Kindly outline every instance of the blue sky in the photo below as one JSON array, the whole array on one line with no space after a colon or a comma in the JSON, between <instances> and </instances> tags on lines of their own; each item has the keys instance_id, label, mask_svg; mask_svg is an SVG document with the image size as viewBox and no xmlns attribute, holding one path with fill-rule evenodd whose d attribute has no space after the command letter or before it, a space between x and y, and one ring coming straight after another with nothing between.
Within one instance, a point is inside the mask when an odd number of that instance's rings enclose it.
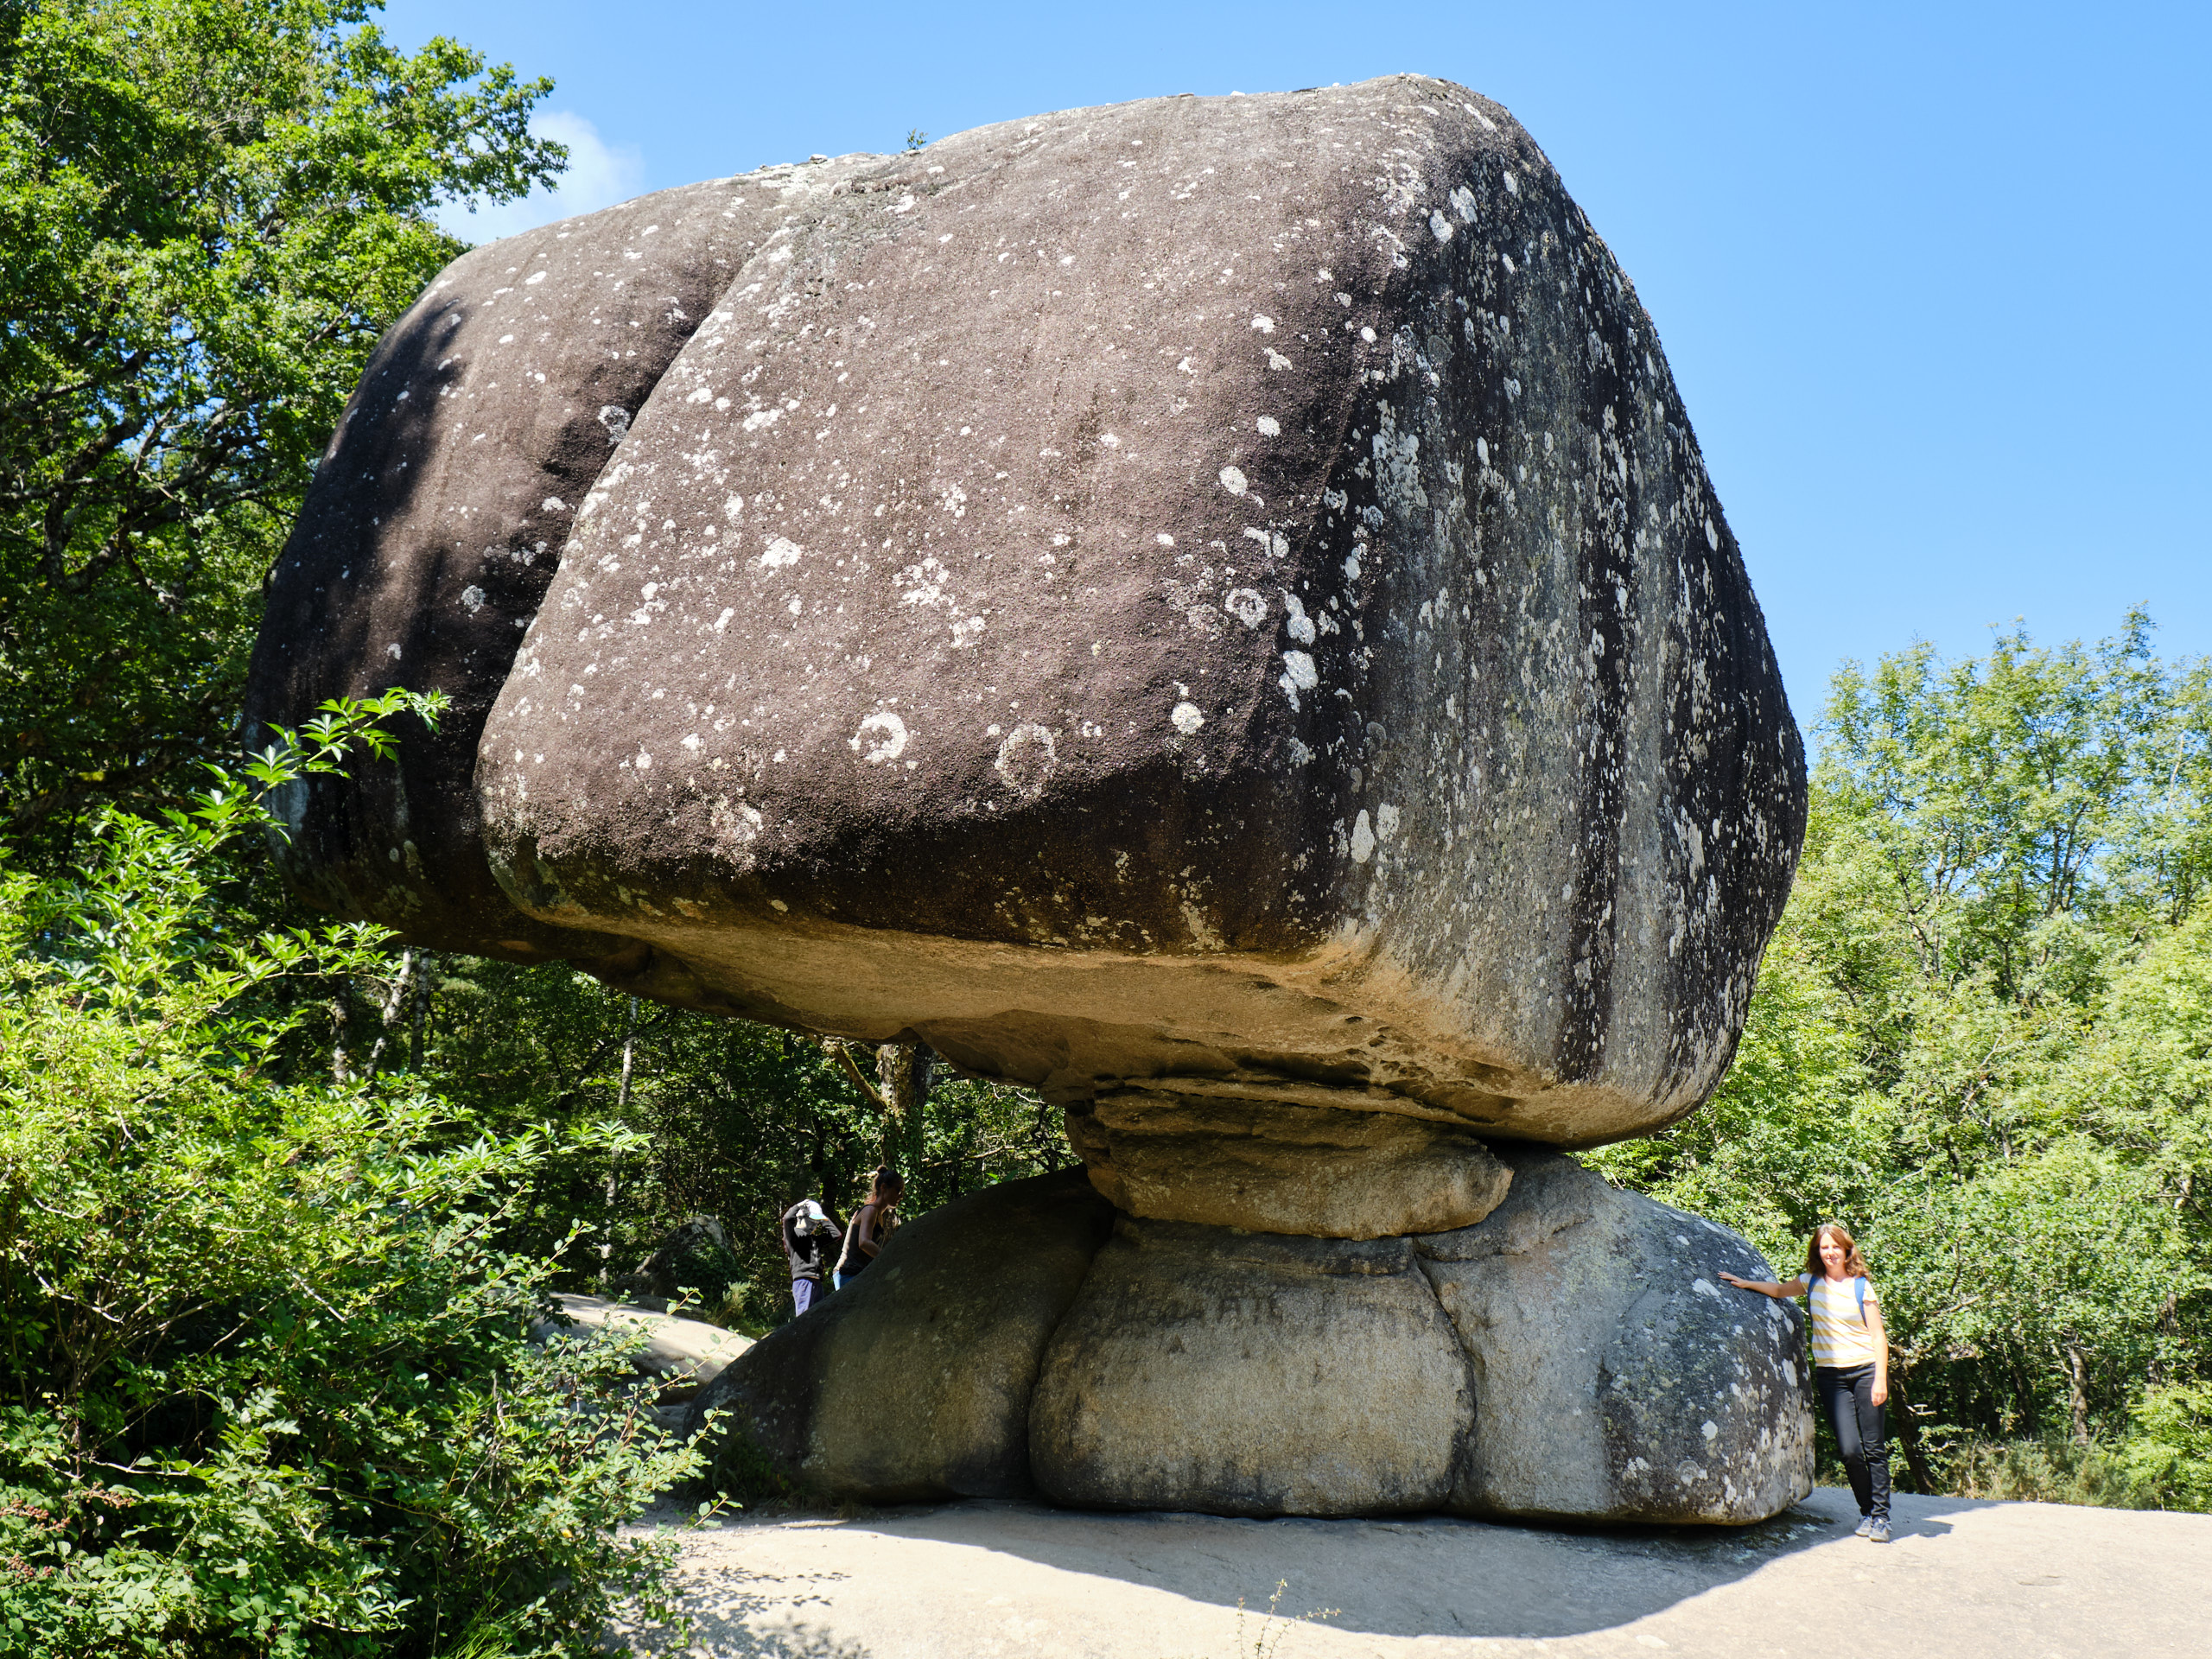
<instances>
[{"instance_id":1,"label":"blue sky","mask_svg":"<svg viewBox=\"0 0 2212 1659\"><path fill-rule=\"evenodd\" d=\"M817 153L897 149L912 127L934 136L1047 110L1185 92L1273 91L1412 71L1460 80L1507 105L1536 138L1636 282L1662 337L1722 500L1744 548L1801 721L1816 720L1834 666L1928 639L1948 655L1977 652L2017 617L2042 641L2103 636L2132 603L2148 605L2167 656L2212 653L2212 345L2205 298L2212 245L2212 9L2200 5L1490 4L993 6L602 5L396 0L384 23L402 45L444 33L556 83L544 120L576 153L563 199L459 218L454 227L478 239L639 193Z\"/></svg>"}]
</instances>

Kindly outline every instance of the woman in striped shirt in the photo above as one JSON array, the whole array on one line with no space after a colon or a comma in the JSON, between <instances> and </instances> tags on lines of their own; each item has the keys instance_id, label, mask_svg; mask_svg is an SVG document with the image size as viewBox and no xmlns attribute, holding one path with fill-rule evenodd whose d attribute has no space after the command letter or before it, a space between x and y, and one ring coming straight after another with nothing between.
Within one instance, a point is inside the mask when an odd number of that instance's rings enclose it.
<instances>
[{"instance_id":1,"label":"woman in striped shirt","mask_svg":"<svg viewBox=\"0 0 2212 1659\"><path fill-rule=\"evenodd\" d=\"M1884 1409L1887 1397L1888 1344L1878 1297L1866 1275L1865 1264L1851 1233L1837 1224L1818 1226L1808 1245L1805 1273L1787 1283L1749 1281L1725 1273L1718 1275L1732 1285L1776 1298L1809 1295L1815 1382L1829 1415L1861 1516L1857 1534L1875 1542L1890 1542L1891 1491Z\"/></svg>"}]
</instances>

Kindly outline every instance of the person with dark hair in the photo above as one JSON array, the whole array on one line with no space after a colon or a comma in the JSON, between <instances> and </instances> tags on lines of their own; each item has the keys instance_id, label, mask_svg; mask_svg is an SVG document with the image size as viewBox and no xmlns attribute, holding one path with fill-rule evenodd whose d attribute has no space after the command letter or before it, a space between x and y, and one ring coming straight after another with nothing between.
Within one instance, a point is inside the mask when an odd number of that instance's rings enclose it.
<instances>
[{"instance_id":1,"label":"person with dark hair","mask_svg":"<svg viewBox=\"0 0 2212 1659\"><path fill-rule=\"evenodd\" d=\"M842 1243L843 1230L817 1199L807 1198L792 1205L781 1217L780 1230L791 1269L794 1317L807 1313L832 1273Z\"/></svg>"},{"instance_id":2,"label":"person with dark hair","mask_svg":"<svg viewBox=\"0 0 2212 1659\"><path fill-rule=\"evenodd\" d=\"M1787 1282L1749 1281L1723 1272L1719 1276L1731 1285L1776 1298L1808 1297L1816 1386L1830 1419L1861 1517L1856 1534L1878 1544L1890 1541L1891 1485L1885 1427L1889 1347L1879 1302L1854 1239L1844 1227L1833 1222L1821 1224L1809 1240L1804 1274Z\"/></svg>"},{"instance_id":3,"label":"person with dark hair","mask_svg":"<svg viewBox=\"0 0 2212 1659\"><path fill-rule=\"evenodd\" d=\"M879 1253L891 1230L896 1225L895 1208L903 1194L903 1175L887 1166L876 1168L872 1178L868 1199L857 1212L845 1234L835 1275L835 1286L838 1288L863 1271Z\"/></svg>"}]
</instances>

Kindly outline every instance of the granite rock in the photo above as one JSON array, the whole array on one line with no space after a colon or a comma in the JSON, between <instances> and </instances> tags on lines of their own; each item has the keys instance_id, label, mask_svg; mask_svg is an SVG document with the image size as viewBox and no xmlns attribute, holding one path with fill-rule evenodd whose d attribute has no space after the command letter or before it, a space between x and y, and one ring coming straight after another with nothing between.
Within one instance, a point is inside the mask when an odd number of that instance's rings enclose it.
<instances>
[{"instance_id":1,"label":"granite rock","mask_svg":"<svg viewBox=\"0 0 2212 1659\"><path fill-rule=\"evenodd\" d=\"M1365 1239L1464 1227L1491 1213L1506 1191L1511 1173L1481 1142L1455 1125L1397 1112L1296 1106L1229 1097L1123 1090L1068 1109L1065 1122L1071 1143L1085 1161L1094 1185L1118 1208L1135 1216L1281 1234Z\"/></svg>"},{"instance_id":2,"label":"granite rock","mask_svg":"<svg viewBox=\"0 0 2212 1659\"><path fill-rule=\"evenodd\" d=\"M867 1502L1033 1496L1027 1449L1030 1402L1044 1349L1110 1226L1110 1211L1077 1169L992 1187L941 1206L894 1231L868 1270L758 1343L694 1398L688 1430L705 1427L714 1409L729 1412L722 1466L727 1479L734 1457L764 1459L793 1491Z\"/></svg>"},{"instance_id":3,"label":"granite rock","mask_svg":"<svg viewBox=\"0 0 2212 1659\"><path fill-rule=\"evenodd\" d=\"M1610 1185L1561 1154L1510 1145L1496 1150L1515 1177L1502 1205L1476 1226L1412 1238L1323 1239L1128 1217L1111 1215L1076 1171L994 1189L946 1206L897 1231L876 1268L750 1351L695 1398L688 1427L704 1427L713 1407L733 1413L719 1465L726 1481L769 1468L784 1488L830 1501L1033 1496L1074 1506L1312 1516L1433 1512L1585 1522L1744 1523L1772 1515L1809 1491L1813 1440L1802 1314L1719 1283L1719 1270L1767 1278L1771 1270L1734 1234Z\"/></svg>"},{"instance_id":4,"label":"granite rock","mask_svg":"<svg viewBox=\"0 0 2212 1659\"><path fill-rule=\"evenodd\" d=\"M730 1363L753 1345L752 1338L703 1321L671 1315L651 1306L588 1295L562 1294L554 1297L558 1313L532 1324L531 1339L542 1343L563 1337L605 1332L623 1339L630 1364L640 1381L653 1385L656 1398L665 1406L690 1401L714 1381Z\"/></svg>"},{"instance_id":5,"label":"granite rock","mask_svg":"<svg viewBox=\"0 0 2212 1659\"><path fill-rule=\"evenodd\" d=\"M370 696L392 686L446 692L453 703L434 734L408 721L397 766L359 762L344 777L303 779L279 798L289 835L274 844L281 868L305 896L340 914L385 921L416 944L525 961L565 957L617 972L644 957L635 941L546 924L516 909L494 881L483 857L474 774L483 722L560 563L577 511L659 381L742 263L771 235L794 203L832 188L854 163L673 188L477 247L454 260L381 340L320 462L300 518L268 578L264 622L250 671L245 715L257 745L274 725L298 727L328 697Z\"/></svg>"},{"instance_id":6,"label":"granite rock","mask_svg":"<svg viewBox=\"0 0 2212 1659\"><path fill-rule=\"evenodd\" d=\"M542 261L517 241L471 253L385 343L275 580L252 709L289 720L327 691L438 683L466 706L429 750L305 798L289 868L324 901L454 949L568 956L626 990L876 1042L914 1037L966 1070L1034 1084L1063 1106L1126 1088L1444 1113L1483 1133L1578 1146L1653 1129L1695 1107L1724 1070L1802 830L1803 760L1758 609L1647 315L1535 142L1499 107L1447 82L1405 77L1266 98L1156 99L978 129L910 155L780 169L677 194L709 223L659 286L693 284L619 398L580 378L652 318L612 315L586 276L526 336L573 339L565 354L495 356ZM476 378L443 400L433 335L466 292ZM597 246L647 256L637 204L571 229ZM601 404L635 409L617 449L594 435ZM467 420L428 416L474 392Z\"/></svg>"},{"instance_id":7,"label":"granite rock","mask_svg":"<svg viewBox=\"0 0 2212 1659\"><path fill-rule=\"evenodd\" d=\"M1503 1203L1480 1224L1414 1242L1421 1264L1465 1345L1480 1405L1452 1506L1474 1515L1651 1522L1748 1522L1770 1516L1811 1491L1815 1439L1803 1316L1796 1306L1726 1287L1719 1273L1770 1281L1777 1274L1739 1236L1711 1223L1612 1186L1567 1156L1538 1148L1503 1147L1515 1179Z\"/></svg>"}]
</instances>

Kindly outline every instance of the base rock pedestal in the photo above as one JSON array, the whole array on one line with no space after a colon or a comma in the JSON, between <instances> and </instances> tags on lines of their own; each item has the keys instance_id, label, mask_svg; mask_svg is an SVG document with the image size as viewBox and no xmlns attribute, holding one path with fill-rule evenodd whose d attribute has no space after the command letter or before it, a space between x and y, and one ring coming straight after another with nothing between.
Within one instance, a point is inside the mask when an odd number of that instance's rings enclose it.
<instances>
[{"instance_id":1,"label":"base rock pedestal","mask_svg":"<svg viewBox=\"0 0 2212 1659\"><path fill-rule=\"evenodd\" d=\"M1726 1287L1718 1274L1771 1281L1776 1272L1741 1237L1717 1224L1614 1187L1568 1157L1532 1147L1497 1148L1515 1174L1503 1204L1477 1225L1412 1241L1421 1266L1465 1346L1479 1406L1451 1507L1484 1516L1650 1522L1750 1522L1777 1513L1812 1490L1813 1433L1804 1317L1796 1306Z\"/></svg>"},{"instance_id":2,"label":"base rock pedestal","mask_svg":"<svg viewBox=\"0 0 2212 1659\"><path fill-rule=\"evenodd\" d=\"M1122 1218L1053 1337L1030 1413L1030 1465L1039 1489L1052 1501L1083 1506L1319 1516L1433 1511L1448 1504L1457 1458L1476 1414L1466 1360L1405 1238L1353 1242Z\"/></svg>"},{"instance_id":3,"label":"base rock pedestal","mask_svg":"<svg viewBox=\"0 0 2212 1659\"><path fill-rule=\"evenodd\" d=\"M1450 1232L1369 1240L1320 1238L1117 1216L1077 1170L1007 1185L950 1203L895 1234L867 1274L746 1352L694 1401L691 1427L722 1409L718 1470L726 1480L764 1462L785 1484L813 1498L869 1502L1035 1495L1067 1505L1261 1515L1338 1516L1427 1512L1599 1521L1746 1523L1777 1512L1811 1491L1813 1440L1802 1317L1796 1309L1719 1285L1719 1270L1768 1279L1774 1270L1732 1232L1609 1185L1562 1154L1511 1147L1493 1149L1513 1174L1505 1198L1482 1223Z\"/></svg>"}]
</instances>

